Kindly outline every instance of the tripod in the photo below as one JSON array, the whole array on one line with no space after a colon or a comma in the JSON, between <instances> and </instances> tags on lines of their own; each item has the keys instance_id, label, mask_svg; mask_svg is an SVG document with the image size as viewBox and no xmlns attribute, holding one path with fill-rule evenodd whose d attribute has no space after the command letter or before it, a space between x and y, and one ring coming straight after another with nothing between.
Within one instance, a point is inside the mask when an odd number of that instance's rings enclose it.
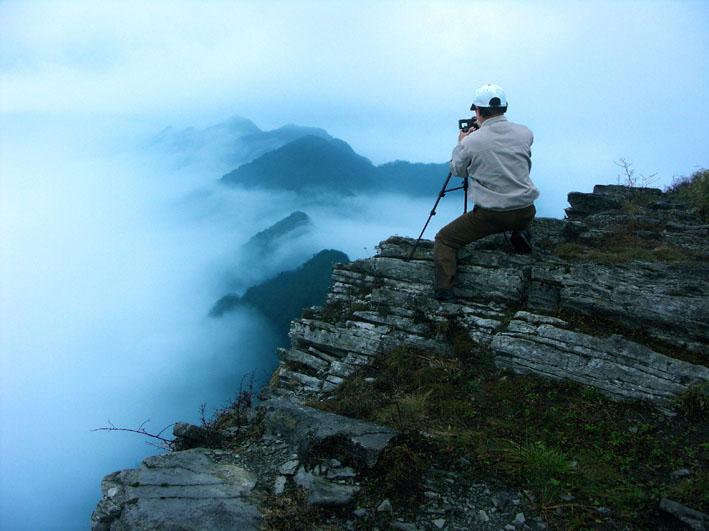
<instances>
[{"instance_id":1,"label":"tripod","mask_svg":"<svg viewBox=\"0 0 709 531\"><path fill-rule=\"evenodd\" d=\"M449 172L431 212L410 254L406 260L408 262L413 256L424 233L431 219L436 213L436 209L439 202L445 195L448 192L462 189L464 192L464 214L467 213L468 185L468 178L467 176L463 178L463 183L461 186L448 189L446 188L452 176L452 172Z\"/></svg>"}]
</instances>

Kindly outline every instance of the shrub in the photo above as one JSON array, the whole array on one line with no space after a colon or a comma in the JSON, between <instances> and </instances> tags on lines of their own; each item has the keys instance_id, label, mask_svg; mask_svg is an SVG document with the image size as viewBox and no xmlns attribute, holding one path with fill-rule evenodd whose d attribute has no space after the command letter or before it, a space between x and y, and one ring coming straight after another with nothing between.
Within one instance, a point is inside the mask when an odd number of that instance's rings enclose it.
<instances>
[{"instance_id":1,"label":"shrub","mask_svg":"<svg viewBox=\"0 0 709 531\"><path fill-rule=\"evenodd\" d=\"M673 184L664 191L677 194L679 198L690 203L693 208L693 212L703 223L709 223L709 169L700 169L689 177L681 177L673 179Z\"/></svg>"}]
</instances>

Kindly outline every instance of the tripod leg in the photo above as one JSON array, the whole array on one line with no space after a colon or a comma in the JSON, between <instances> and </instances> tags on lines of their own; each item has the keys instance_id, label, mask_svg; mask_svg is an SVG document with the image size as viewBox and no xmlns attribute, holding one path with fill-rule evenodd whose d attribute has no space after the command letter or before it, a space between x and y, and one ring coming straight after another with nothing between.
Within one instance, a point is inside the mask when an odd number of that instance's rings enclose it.
<instances>
[{"instance_id":1,"label":"tripod leg","mask_svg":"<svg viewBox=\"0 0 709 531\"><path fill-rule=\"evenodd\" d=\"M463 185L464 195L464 213L467 213L468 193L468 186L469 182L468 181L468 177L466 177L465 176Z\"/></svg>"},{"instance_id":2,"label":"tripod leg","mask_svg":"<svg viewBox=\"0 0 709 531\"><path fill-rule=\"evenodd\" d=\"M425 224L417 240L406 261L410 261L413 256L424 233L432 217L436 214L436 210L437 206L441 199L445 195L447 186L453 173L449 172L447 177L435 203Z\"/></svg>"}]
</instances>

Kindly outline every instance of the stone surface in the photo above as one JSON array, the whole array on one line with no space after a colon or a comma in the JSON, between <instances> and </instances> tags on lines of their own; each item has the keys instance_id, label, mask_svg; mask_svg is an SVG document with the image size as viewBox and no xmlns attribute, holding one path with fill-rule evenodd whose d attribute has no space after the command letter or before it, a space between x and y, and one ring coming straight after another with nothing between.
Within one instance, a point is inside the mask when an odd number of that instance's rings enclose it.
<instances>
[{"instance_id":1,"label":"stone surface","mask_svg":"<svg viewBox=\"0 0 709 531\"><path fill-rule=\"evenodd\" d=\"M391 503L388 499L386 499L381 502L377 508L377 512L392 512L393 510Z\"/></svg>"},{"instance_id":2,"label":"stone surface","mask_svg":"<svg viewBox=\"0 0 709 531\"><path fill-rule=\"evenodd\" d=\"M507 330L495 336L489 346L495 355L495 364L522 373L532 372L557 380L569 379L593 386L618 398L638 398L659 402L667 402L688 386L709 380L709 368L692 364L664 356L645 347L616 335L604 339L565 329L569 326L562 321L546 318L525 312L518 312L508 326Z\"/></svg>"},{"instance_id":3,"label":"stone surface","mask_svg":"<svg viewBox=\"0 0 709 531\"><path fill-rule=\"evenodd\" d=\"M709 266L671 266L659 264L637 263L626 265L605 265L585 263L570 264L542 262L532 269L528 303L530 309L548 312L561 308L577 312L590 317L599 316L618 323L630 329L641 330L659 340L671 343L701 354L709 359L709 348L706 331L709 326Z\"/></svg>"},{"instance_id":4,"label":"stone surface","mask_svg":"<svg viewBox=\"0 0 709 531\"><path fill-rule=\"evenodd\" d=\"M347 505L360 490L359 486L343 485L327 481L321 478L314 478L308 493L308 504L327 507L334 507Z\"/></svg>"},{"instance_id":5,"label":"stone surface","mask_svg":"<svg viewBox=\"0 0 709 531\"><path fill-rule=\"evenodd\" d=\"M135 530L174 529L179 530L195 529L214 530L245 529L258 529L262 522L257 499L252 492L256 483L256 475L236 465L231 461L229 452L200 449L194 449L146 458L137 469L122 470L106 476L101 485L103 496L91 518L92 530L130 529Z\"/></svg>"},{"instance_id":6,"label":"stone surface","mask_svg":"<svg viewBox=\"0 0 709 531\"><path fill-rule=\"evenodd\" d=\"M709 515L695 510L677 502L665 498L661 500L659 508L664 512L671 514L686 524L692 529L696 531L705 531L709 526Z\"/></svg>"},{"instance_id":7,"label":"stone surface","mask_svg":"<svg viewBox=\"0 0 709 531\"><path fill-rule=\"evenodd\" d=\"M201 428L185 422L176 422L173 428L173 435L176 437L195 442L204 440L206 437L205 431Z\"/></svg>"},{"instance_id":8,"label":"stone surface","mask_svg":"<svg viewBox=\"0 0 709 531\"><path fill-rule=\"evenodd\" d=\"M285 400L271 399L260 404L266 410L265 423L265 434L270 435L277 434L289 442L291 448L304 458L313 450L330 442L336 442L339 451L346 453L364 467L372 467L376 462L380 453L397 433L393 429L299 405Z\"/></svg>"},{"instance_id":9,"label":"stone surface","mask_svg":"<svg viewBox=\"0 0 709 531\"><path fill-rule=\"evenodd\" d=\"M298 460L290 460L282 465L279 469L279 473L287 476L294 475L298 468L299 462Z\"/></svg>"},{"instance_id":10,"label":"stone surface","mask_svg":"<svg viewBox=\"0 0 709 531\"><path fill-rule=\"evenodd\" d=\"M280 476L276 478L273 491L276 496L278 496L282 495L285 490L285 487L287 482L287 478L284 476Z\"/></svg>"},{"instance_id":11,"label":"stone surface","mask_svg":"<svg viewBox=\"0 0 709 531\"><path fill-rule=\"evenodd\" d=\"M621 201L617 198L603 194L574 192L568 193L568 201L572 207L566 209L566 213L569 219L575 219L582 218L594 213L604 212L613 210L617 210L621 208Z\"/></svg>"}]
</instances>

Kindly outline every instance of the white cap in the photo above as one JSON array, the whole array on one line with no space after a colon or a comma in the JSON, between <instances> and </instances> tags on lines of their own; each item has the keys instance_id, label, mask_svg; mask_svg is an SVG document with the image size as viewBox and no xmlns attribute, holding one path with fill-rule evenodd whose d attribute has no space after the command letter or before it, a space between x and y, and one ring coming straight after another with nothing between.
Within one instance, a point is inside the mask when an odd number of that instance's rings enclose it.
<instances>
[{"instance_id":1,"label":"white cap","mask_svg":"<svg viewBox=\"0 0 709 531\"><path fill-rule=\"evenodd\" d=\"M497 85L492 84L488 84L479 88L475 92L475 99L471 107L471 111L476 107L506 107L508 105L505 92L503 88ZM497 98L501 101L498 105L491 105L490 103L493 98Z\"/></svg>"}]
</instances>

